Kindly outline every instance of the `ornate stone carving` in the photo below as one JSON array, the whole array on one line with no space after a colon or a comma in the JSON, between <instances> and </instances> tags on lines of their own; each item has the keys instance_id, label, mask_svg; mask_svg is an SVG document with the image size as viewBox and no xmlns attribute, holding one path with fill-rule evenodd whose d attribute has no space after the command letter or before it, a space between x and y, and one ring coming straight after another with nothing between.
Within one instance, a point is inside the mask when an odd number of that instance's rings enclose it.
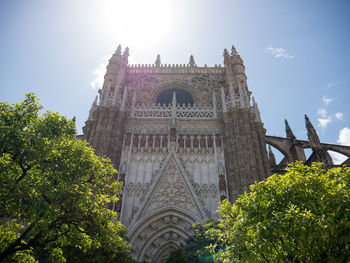
<instances>
[{"instance_id":1,"label":"ornate stone carving","mask_svg":"<svg viewBox=\"0 0 350 263\"><path fill-rule=\"evenodd\" d=\"M180 173L173 160L167 167L157 186L157 188L152 197L150 201L150 210L157 208L169 206L177 206L179 207L193 210L194 204L189 190L184 179Z\"/></svg>"},{"instance_id":2,"label":"ornate stone carving","mask_svg":"<svg viewBox=\"0 0 350 263\"><path fill-rule=\"evenodd\" d=\"M168 232L163 235L163 236L165 240L169 240L171 235L170 234L169 232Z\"/></svg>"},{"instance_id":3,"label":"ornate stone carving","mask_svg":"<svg viewBox=\"0 0 350 263\"><path fill-rule=\"evenodd\" d=\"M148 236L144 233L146 232L141 232L138 237L139 238L142 240L143 240Z\"/></svg>"},{"instance_id":4,"label":"ornate stone carving","mask_svg":"<svg viewBox=\"0 0 350 263\"><path fill-rule=\"evenodd\" d=\"M179 236L177 233L173 232L171 236L172 241L173 240L177 240Z\"/></svg>"},{"instance_id":5,"label":"ornate stone carving","mask_svg":"<svg viewBox=\"0 0 350 263\"><path fill-rule=\"evenodd\" d=\"M176 225L177 224L179 223L179 218L175 216L173 216L172 219L172 223Z\"/></svg>"},{"instance_id":6,"label":"ornate stone carving","mask_svg":"<svg viewBox=\"0 0 350 263\"><path fill-rule=\"evenodd\" d=\"M157 248L158 247L160 246L161 242L157 239L153 241L152 245Z\"/></svg>"},{"instance_id":7,"label":"ornate stone carving","mask_svg":"<svg viewBox=\"0 0 350 263\"><path fill-rule=\"evenodd\" d=\"M152 248L151 250L150 248L146 250L145 255L147 258L151 258L152 256Z\"/></svg>"},{"instance_id":8,"label":"ornate stone carving","mask_svg":"<svg viewBox=\"0 0 350 263\"><path fill-rule=\"evenodd\" d=\"M152 222L154 223L150 224L150 228L155 231L156 230L157 230L159 226L156 222Z\"/></svg>"}]
</instances>

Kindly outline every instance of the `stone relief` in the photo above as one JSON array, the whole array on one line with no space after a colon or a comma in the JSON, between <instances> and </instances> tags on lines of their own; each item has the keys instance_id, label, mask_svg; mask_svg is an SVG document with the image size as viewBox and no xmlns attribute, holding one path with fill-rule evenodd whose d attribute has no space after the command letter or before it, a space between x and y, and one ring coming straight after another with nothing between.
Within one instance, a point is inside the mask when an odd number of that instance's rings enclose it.
<instances>
[{"instance_id":1,"label":"stone relief","mask_svg":"<svg viewBox=\"0 0 350 263\"><path fill-rule=\"evenodd\" d=\"M167 167L165 172L158 182L157 188L153 194L150 200L150 206L149 211L157 208L171 206L175 206L179 207L193 210L195 205L193 199L186 183L180 172L176 166L175 162L171 162Z\"/></svg>"}]
</instances>

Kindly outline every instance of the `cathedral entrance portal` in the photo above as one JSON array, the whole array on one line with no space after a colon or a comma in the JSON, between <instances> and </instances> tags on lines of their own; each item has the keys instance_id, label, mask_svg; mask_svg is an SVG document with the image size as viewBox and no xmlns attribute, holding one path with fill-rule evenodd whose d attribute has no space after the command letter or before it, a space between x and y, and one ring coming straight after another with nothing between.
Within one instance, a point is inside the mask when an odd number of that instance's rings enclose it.
<instances>
[{"instance_id":1,"label":"cathedral entrance portal","mask_svg":"<svg viewBox=\"0 0 350 263\"><path fill-rule=\"evenodd\" d=\"M170 255L170 253L180 247L192 234L191 225L200 219L196 217L196 216L183 209L174 207L170 207L166 208L162 208L155 211L142 218L133 228L129 230L130 241L134 246L134 258L140 261L160 262L164 262L166 258Z\"/></svg>"},{"instance_id":2,"label":"cathedral entrance portal","mask_svg":"<svg viewBox=\"0 0 350 263\"><path fill-rule=\"evenodd\" d=\"M170 152L164 163L162 168L152 187L148 193L140 209L135 215L129 229L130 242L134 245L135 258L140 261L145 260L153 262L162 262L168 255L182 244L191 236L191 225L197 221L201 221L208 217L196 195L195 190L189 180L188 176L185 172L175 152Z\"/></svg>"}]
</instances>

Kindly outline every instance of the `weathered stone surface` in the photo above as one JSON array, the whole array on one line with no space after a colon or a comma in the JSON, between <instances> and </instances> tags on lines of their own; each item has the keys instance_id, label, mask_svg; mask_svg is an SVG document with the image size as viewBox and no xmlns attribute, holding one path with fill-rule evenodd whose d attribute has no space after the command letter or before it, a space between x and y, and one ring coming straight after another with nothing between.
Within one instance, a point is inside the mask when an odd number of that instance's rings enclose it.
<instances>
[{"instance_id":1,"label":"weathered stone surface","mask_svg":"<svg viewBox=\"0 0 350 263\"><path fill-rule=\"evenodd\" d=\"M225 48L224 55L224 67L197 67L192 56L188 65L163 65L158 55L155 65L128 65L129 49L125 50L123 55L119 46L108 65L103 86L99 93L99 101L94 101L83 129L84 137L95 150L98 155L110 157L115 168L119 170L119 179L124 185L119 202L113 205L114 209L119 212L119 220L128 227L129 240L134 246L133 255L138 261L162 262L191 235L191 224L206 218L218 219L217 209L219 202L227 198L232 202L254 182L263 180L271 174L271 168L275 171L281 171L288 163L298 160L309 162L322 160L326 161L328 167L333 165L327 150L335 150L350 157L350 147L320 143L315 130L307 118L310 142L297 140L286 121L287 138L266 136L258 107L247 86L247 80L242 59L233 46L230 54ZM271 149L269 160L267 154L266 143L280 150L285 157L280 163L276 163ZM176 92L192 96L193 105L182 105L180 96L176 97ZM169 105L157 105L159 95L170 94ZM314 151L308 161L305 157L304 148L310 147ZM350 164L349 158L344 163Z\"/></svg>"}]
</instances>

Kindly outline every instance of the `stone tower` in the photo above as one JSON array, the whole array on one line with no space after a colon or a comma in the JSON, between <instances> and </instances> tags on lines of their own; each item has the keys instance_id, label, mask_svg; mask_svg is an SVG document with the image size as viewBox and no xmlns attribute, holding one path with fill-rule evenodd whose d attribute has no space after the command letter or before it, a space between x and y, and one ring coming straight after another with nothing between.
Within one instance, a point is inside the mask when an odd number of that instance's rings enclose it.
<instances>
[{"instance_id":1,"label":"stone tower","mask_svg":"<svg viewBox=\"0 0 350 263\"><path fill-rule=\"evenodd\" d=\"M128 65L129 51L127 47L123 53L120 46L109 61L103 85L91 108L89 117L83 130L85 139L95 148L97 154L109 156L119 172L119 180L125 184L119 201L114 207L119 213L121 222L128 227L128 235L134 247L133 256L140 261L162 262L191 235L191 224L209 218L218 219L217 208L220 201L227 198L232 202L253 183L265 179L270 173L270 161L267 154L265 142L265 132L257 104L248 89L244 65L242 59L233 47L230 53L224 49L224 66L198 67L192 54L188 64L174 65L161 64L161 59L158 55L154 65Z\"/></svg>"}]
</instances>

